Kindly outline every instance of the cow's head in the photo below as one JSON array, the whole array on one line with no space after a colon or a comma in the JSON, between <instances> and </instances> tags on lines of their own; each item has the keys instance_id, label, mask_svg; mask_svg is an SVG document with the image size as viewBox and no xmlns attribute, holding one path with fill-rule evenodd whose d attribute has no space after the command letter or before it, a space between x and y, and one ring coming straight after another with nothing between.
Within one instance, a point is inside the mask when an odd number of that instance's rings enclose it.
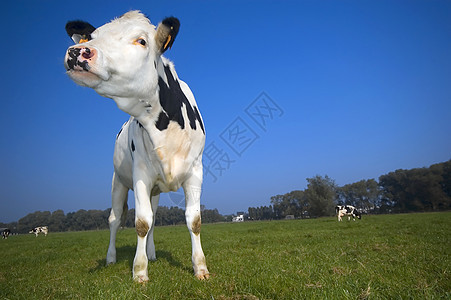
<instances>
[{"instance_id":1,"label":"cow's head","mask_svg":"<svg viewBox=\"0 0 451 300\"><path fill-rule=\"evenodd\" d=\"M131 11L118 18L96 29L91 25L82 21L72 21L67 23L66 31L76 44L68 49L65 58L65 67L69 76L77 83L83 86L91 87L103 96L111 98L129 97L132 95L137 98L145 98L155 93L158 85L158 77L156 69L160 55L171 47L178 32L180 24L177 18L171 17L164 20L156 28L150 22L148 18L138 11Z\"/></svg>"}]
</instances>

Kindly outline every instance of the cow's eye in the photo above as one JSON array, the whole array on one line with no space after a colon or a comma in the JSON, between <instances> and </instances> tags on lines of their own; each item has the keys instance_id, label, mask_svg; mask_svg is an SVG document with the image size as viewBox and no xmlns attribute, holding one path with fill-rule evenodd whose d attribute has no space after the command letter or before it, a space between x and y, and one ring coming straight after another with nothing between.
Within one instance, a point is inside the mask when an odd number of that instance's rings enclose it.
<instances>
[{"instance_id":1,"label":"cow's eye","mask_svg":"<svg viewBox=\"0 0 451 300\"><path fill-rule=\"evenodd\" d=\"M144 39L140 38L136 40L135 43L135 44L139 44L143 46L147 45L146 44L146 41Z\"/></svg>"}]
</instances>

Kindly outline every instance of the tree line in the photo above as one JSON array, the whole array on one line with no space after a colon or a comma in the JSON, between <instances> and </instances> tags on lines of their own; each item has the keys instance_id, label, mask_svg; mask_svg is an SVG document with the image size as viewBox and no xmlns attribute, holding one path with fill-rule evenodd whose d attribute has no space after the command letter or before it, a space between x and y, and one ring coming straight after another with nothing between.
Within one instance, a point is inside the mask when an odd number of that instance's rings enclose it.
<instances>
[{"instance_id":1,"label":"tree line","mask_svg":"<svg viewBox=\"0 0 451 300\"><path fill-rule=\"evenodd\" d=\"M9 223L0 223L0 228L10 228L15 233L27 233L36 226L48 226L50 232L77 231L106 229L109 228L108 222L108 218L110 214L111 208L104 210L85 210L83 209L65 214L63 210L57 210L53 212L47 211L38 211L29 214L15 222ZM185 224L185 211L178 207L172 207L160 206L155 217L155 222L156 226ZM201 205L202 223L208 223L224 221L224 217L220 215L217 209L207 209ZM123 227L134 227L135 209L129 209Z\"/></svg>"},{"instance_id":2,"label":"tree line","mask_svg":"<svg viewBox=\"0 0 451 300\"><path fill-rule=\"evenodd\" d=\"M248 219L255 220L280 219L290 215L296 218L303 218L329 216L335 213L334 206L339 205L350 205L354 206L364 213L400 213L451 210L451 160L446 162L432 165L427 168L418 168L407 170L399 170L380 176L378 182L374 179L364 180L338 187L334 180L327 176L317 176L307 179L307 188L303 190L297 190L281 195L271 197L269 206L253 207L248 208Z\"/></svg>"},{"instance_id":3,"label":"tree line","mask_svg":"<svg viewBox=\"0 0 451 300\"><path fill-rule=\"evenodd\" d=\"M374 179L362 180L339 187L333 179L327 176L317 176L307 179L307 188L303 190L295 190L282 195L271 196L269 206L249 207L246 218L252 220L262 220L281 219L290 216L297 218L307 218L333 215L335 205L353 205L363 213L402 213L426 211L439 211L451 209L451 159L449 161L432 165L427 168L418 168L407 170L399 170L380 176L378 182ZM40 211L29 214L18 221L7 224L0 222L0 228L7 227L18 233L27 233L36 226L48 226L50 232L61 231L71 231L108 229L108 219L111 209L101 210L81 210L65 214L62 210L53 211ZM185 224L185 211L178 207L170 207L160 206L155 217L155 226ZM207 209L201 205L202 223L232 221L232 216L222 216L217 209ZM128 227L134 227L135 210L130 208L123 226Z\"/></svg>"}]
</instances>

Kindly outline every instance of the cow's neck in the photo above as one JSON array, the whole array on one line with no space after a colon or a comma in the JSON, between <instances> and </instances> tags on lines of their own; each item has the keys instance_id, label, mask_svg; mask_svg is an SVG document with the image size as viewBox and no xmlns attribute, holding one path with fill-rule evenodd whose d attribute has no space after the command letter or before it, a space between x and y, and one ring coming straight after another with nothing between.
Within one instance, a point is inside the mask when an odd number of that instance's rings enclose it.
<instances>
[{"instance_id":1,"label":"cow's neck","mask_svg":"<svg viewBox=\"0 0 451 300\"><path fill-rule=\"evenodd\" d=\"M117 103L118 108L137 119L143 126L147 127L148 124L153 124L155 120L158 116L160 104L158 100L157 92L156 95L153 97L145 99L139 98L116 98L113 100Z\"/></svg>"},{"instance_id":2,"label":"cow's neck","mask_svg":"<svg viewBox=\"0 0 451 300\"><path fill-rule=\"evenodd\" d=\"M154 84L155 88L142 97L128 97L130 98L114 97L113 99L121 110L132 116L150 132L155 128L155 122L157 121L162 108L160 101L159 89L156 81ZM165 67L171 64L168 60L159 57L155 63L155 66L157 70L158 78L162 78L166 81Z\"/></svg>"}]
</instances>

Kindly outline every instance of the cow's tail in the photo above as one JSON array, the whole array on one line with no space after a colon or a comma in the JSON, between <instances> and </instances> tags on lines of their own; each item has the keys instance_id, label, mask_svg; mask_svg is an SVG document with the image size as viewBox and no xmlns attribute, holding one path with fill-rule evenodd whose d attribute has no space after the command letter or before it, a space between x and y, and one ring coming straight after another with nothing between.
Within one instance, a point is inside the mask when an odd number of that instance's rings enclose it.
<instances>
[{"instance_id":1,"label":"cow's tail","mask_svg":"<svg viewBox=\"0 0 451 300\"><path fill-rule=\"evenodd\" d=\"M337 205L335 208L335 214L338 214L339 208Z\"/></svg>"}]
</instances>

